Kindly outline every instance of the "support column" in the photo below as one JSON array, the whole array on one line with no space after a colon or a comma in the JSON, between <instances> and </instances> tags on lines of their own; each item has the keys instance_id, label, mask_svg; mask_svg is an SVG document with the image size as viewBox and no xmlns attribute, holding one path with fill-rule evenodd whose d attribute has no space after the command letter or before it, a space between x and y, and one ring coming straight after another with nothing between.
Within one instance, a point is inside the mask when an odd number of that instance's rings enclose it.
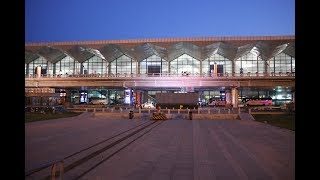
<instances>
[{"instance_id":1,"label":"support column","mask_svg":"<svg viewBox=\"0 0 320 180\"><path fill-rule=\"evenodd\" d=\"M30 74L29 71L29 64L30 63L26 64L26 74L24 75L29 75Z\"/></svg>"},{"instance_id":2,"label":"support column","mask_svg":"<svg viewBox=\"0 0 320 180\"><path fill-rule=\"evenodd\" d=\"M202 74L202 62L204 61L200 61L200 77Z\"/></svg>"},{"instance_id":3,"label":"support column","mask_svg":"<svg viewBox=\"0 0 320 180\"><path fill-rule=\"evenodd\" d=\"M136 75L139 75L140 73L140 62L137 61L136 64Z\"/></svg>"},{"instance_id":4,"label":"support column","mask_svg":"<svg viewBox=\"0 0 320 180\"><path fill-rule=\"evenodd\" d=\"M138 108L141 104L141 90L136 90L136 105Z\"/></svg>"},{"instance_id":5,"label":"support column","mask_svg":"<svg viewBox=\"0 0 320 180\"><path fill-rule=\"evenodd\" d=\"M235 63L236 65L235 60L232 60L232 73L231 71L232 76L236 75L234 74L235 72Z\"/></svg>"},{"instance_id":6,"label":"support column","mask_svg":"<svg viewBox=\"0 0 320 180\"><path fill-rule=\"evenodd\" d=\"M80 74L85 74L83 72L84 68L83 63L81 63L80 66Z\"/></svg>"},{"instance_id":7,"label":"support column","mask_svg":"<svg viewBox=\"0 0 320 180\"><path fill-rule=\"evenodd\" d=\"M230 107L230 106L232 102L231 101L231 91L230 90L226 90L225 92L226 106Z\"/></svg>"},{"instance_id":8,"label":"support column","mask_svg":"<svg viewBox=\"0 0 320 180\"><path fill-rule=\"evenodd\" d=\"M111 73L111 62L108 62L107 69L108 67L107 72L109 76Z\"/></svg>"},{"instance_id":9,"label":"support column","mask_svg":"<svg viewBox=\"0 0 320 180\"><path fill-rule=\"evenodd\" d=\"M238 106L238 90L235 86L234 89L233 87L231 91L232 95L232 102L233 108L237 108Z\"/></svg>"},{"instance_id":10,"label":"support column","mask_svg":"<svg viewBox=\"0 0 320 180\"><path fill-rule=\"evenodd\" d=\"M36 69L36 77L39 78L41 77L41 68L42 70L41 66L37 66Z\"/></svg>"},{"instance_id":11,"label":"support column","mask_svg":"<svg viewBox=\"0 0 320 180\"><path fill-rule=\"evenodd\" d=\"M270 63L267 59L267 61L265 61L265 65L264 72L265 70L264 75L265 76L269 76L270 74L269 62Z\"/></svg>"},{"instance_id":12,"label":"support column","mask_svg":"<svg viewBox=\"0 0 320 180\"><path fill-rule=\"evenodd\" d=\"M214 65L213 76L215 76L216 78L217 74L217 64L215 62Z\"/></svg>"}]
</instances>

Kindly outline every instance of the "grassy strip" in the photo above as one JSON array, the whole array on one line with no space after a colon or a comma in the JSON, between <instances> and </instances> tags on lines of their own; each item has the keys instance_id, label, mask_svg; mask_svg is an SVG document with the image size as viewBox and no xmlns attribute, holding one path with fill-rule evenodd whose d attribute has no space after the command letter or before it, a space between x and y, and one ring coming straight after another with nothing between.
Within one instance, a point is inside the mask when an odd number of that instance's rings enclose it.
<instances>
[{"instance_id":1,"label":"grassy strip","mask_svg":"<svg viewBox=\"0 0 320 180\"><path fill-rule=\"evenodd\" d=\"M66 112L62 113L54 113L56 114L49 113L45 114L37 113L25 113L25 123L33 122L38 121L48 120L51 119L55 119L67 117L71 117L80 115L82 113L76 112Z\"/></svg>"},{"instance_id":2,"label":"grassy strip","mask_svg":"<svg viewBox=\"0 0 320 180\"><path fill-rule=\"evenodd\" d=\"M260 122L265 123L265 122L274 126L275 126L288 129L295 131L295 114L252 114L255 120Z\"/></svg>"}]
</instances>

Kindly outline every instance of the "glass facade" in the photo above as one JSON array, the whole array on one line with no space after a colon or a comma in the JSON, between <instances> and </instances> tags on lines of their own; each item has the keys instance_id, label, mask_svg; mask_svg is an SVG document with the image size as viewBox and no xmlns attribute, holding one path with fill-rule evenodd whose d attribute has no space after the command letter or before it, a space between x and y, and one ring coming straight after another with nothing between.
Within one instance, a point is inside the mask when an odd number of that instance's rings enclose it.
<instances>
[{"instance_id":1,"label":"glass facade","mask_svg":"<svg viewBox=\"0 0 320 180\"><path fill-rule=\"evenodd\" d=\"M207 103L208 103L210 98L220 98L221 93L220 92L219 90L206 90L208 91L204 91L201 93L201 97L206 100L204 101Z\"/></svg>"},{"instance_id":2,"label":"glass facade","mask_svg":"<svg viewBox=\"0 0 320 180\"><path fill-rule=\"evenodd\" d=\"M61 60L54 65L55 69L54 67L53 73L56 74L63 74L61 75L69 74L67 75L76 74L80 74L80 63L74 59L69 56L67 56Z\"/></svg>"},{"instance_id":3,"label":"glass facade","mask_svg":"<svg viewBox=\"0 0 320 180\"><path fill-rule=\"evenodd\" d=\"M51 61L41 56L26 56L25 71L26 75L35 74L36 67L41 66L41 74L46 74L50 75L57 74L67 75L80 74L95 74L121 76L121 77L139 74L143 75L146 74L153 75L170 73L173 76L189 75L194 76L200 75L207 76L212 74L213 68L217 67L218 74L222 74L222 76L234 74L239 77L241 70L245 75L259 73L259 74L270 73L277 76L284 75L295 71L294 45L286 46L283 44L270 53L280 53L265 61L260 57L268 57L269 50L264 51L264 46L259 46L262 50L255 47L250 50L253 45L232 49L234 46L219 46L223 50L216 51L213 55L212 52L216 50L217 46L203 46L199 48L194 48L191 50L187 48L163 48L157 53L160 57L155 54L149 57L146 54L153 54L149 52L143 55L139 55L135 54L135 48L127 49L115 49L101 53L111 61L110 63L98 56L94 56L80 63L74 58L83 54L76 54L72 56L67 56L57 62ZM101 89L89 89L87 92L87 98L108 98L110 104L123 104L125 97L124 88L132 88L134 85L123 83L125 87L120 87L113 84L108 87L103 87L97 86L88 88L103 88ZM228 87L215 87L215 85L208 83L202 83L205 85L195 85L195 87L176 87L168 83L168 87L173 88L169 91L182 93L189 92L187 89L191 89L199 93L199 101L208 103L211 98L221 98L225 88L229 91L232 85ZM292 91L267 90L256 90L261 87L251 87L244 89L239 88L239 98L252 97L271 97L279 102L292 100ZM134 93L137 90L145 92L141 94L141 102L155 102L155 94L158 92L169 92L162 89L166 86L165 81L162 85L155 80L153 87L146 87L141 82L134 86L138 89L133 89ZM56 104L57 99L50 99L29 98L30 103L37 105L49 105ZM79 90L75 90L72 101L74 103L81 103L81 94ZM48 57L63 57L53 54L48 54ZM135 59L135 57L148 57L144 59L141 58ZM267 54L259 54L262 52L267 52ZM162 77L161 81L167 79ZM236 52L241 52L240 56ZM85 76L75 76L80 78ZM179 51L173 53L170 51ZM90 57L86 53L85 56ZM28 60L32 60L30 64ZM74 87L80 89L81 87Z\"/></svg>"},{"instance_id":4,"label":"glass facade","mask_svg":"<svg viewBox=\"0 0 320 180\"><path fill-rule=\"evenodd\" d=\"M216 64L221 66L218 66L222 68L221 73L225 74L226 73L232 73L232 61L218 54L212 54L211 56L203 61L202 62L202 73L203 75L207 75L211 74L211 71L213 67L214 63L216 63Z\"/></svg>"},{"instance_id":5,"label":"glass facade","mask_svg":"<svg viewBox=\"0 0 320 180\"><path fill-rule=\"evenodd\" d=\"M270 59L269 62L270 66L269 67L270 72L272 72L276 74L283 73L291 72L295 72L295 58L291 57L288 55L284 53L281 53L276 56Z\"/></svg>"},{"instance_id":6,"label":"glass facade","mask_svg":"<svg viewBox=\"0 0 320 180\"><path fill-rule=\"evenodd\" d=\"M200 74L200 61L186 54L184 54L170 62L170 74L174 74L179 75L184 73L185 72L192 75Z\"/></svg>"},{"instance_id":7,"label":"glass facade","mask_svg":"<svg viewBox=\"0 0 320 180\"><path fill-rule=\"evenodd\" d=\"M25 64L25 74L36 74L35 69L36 71L36 67L41 66L42 72L42 74L53 74L53 64L48 61L44 58L43 57L39 57L39 58L33 61L28 64Z\"/></svg>"},{"instance_id":8,"label":"glass facade","mask_svg":"<svg viewBox=\"0 0 320 180\"><path fill-rule=\"evenodd\" d=\"M129 56L122 55L122 56L118 58L111 62L111 65L110 74L136 74L136 61L135 61L131 58L127 57Z\"/></svg>"},{"instance_id":9,"label":"glass facade","mask_svg":"<svg viewBox=\"0 0 320 180\"><path fill-rule=\"evenodd\" d=\"M258 52L253 49L253 50L248 53L245 55L235 60L235 67L234 71L236 74L240 74L240 70L242 67L243 73L257 73L255 72L261 73L265 73L265 66L266 62L262 60L258 53Z\"/></svg>"},{"instance_id":10,"label":"glass facade","mask_svg":"<svg viewBox=\"0 0 320 180\"><path fill-rule=\"evenodd\" d=\"M275 75L284 74L290 72L295 72L295 58L283 53L278 54L267 61L262 60L258 52L255 49L233 61L226 58L218 54L213 54L208 58L202 61L200 61L186 54L184 54L168 63L166 60L154 55L151 56L139 62L137 62L133 59L125 55L122 56L109 63L110 67L108 69L108 62L107 62L99 57L95 56L84 62L80 63L69 56L67 56L60 61L54 64L41 57L25 65L25 74L35 74L36 67L41 66L42 68L42 74L89 74L123 74L121 75L130 74L137 74L137 64L140 64L139 68L140 74L152 74L163 73L167 75L169 63L170 65L170 74L175 75L181 75L181 73L185 72L191 75L199 75L201 71L203 75L211 75L215 62L218 66L218 72L224 75L232 73L234 70L236 76L239 76L241 67L244 73L254 73L258 72L260 74L268 72ZM200 72L200 66L202 67Z\"/></svg>"},{"instance_id":11,"label":"glass facade","mask_svg":"<svg viewBox=\"0 0 320 180\"><path fill-rule=\"evenodd\" d=\"M168 62L165 60L155 55L153 55L149 57L140 62L140 74L144 74L159 73L163 73L167 74L168 72Z\"/></svg>"},{"instance_id":12,"label":"glass facade","mask_svg":"<svg viewBox=\"0 0 320 180\"><path fill-rule=\"evenodd\" d=\"M103 74L107 72L106 63L107 65L106 61L96 56L93 56L93 57L86 61L82 63L84 71L85 72L88 74Z\"/></svg>"}]
</instances>

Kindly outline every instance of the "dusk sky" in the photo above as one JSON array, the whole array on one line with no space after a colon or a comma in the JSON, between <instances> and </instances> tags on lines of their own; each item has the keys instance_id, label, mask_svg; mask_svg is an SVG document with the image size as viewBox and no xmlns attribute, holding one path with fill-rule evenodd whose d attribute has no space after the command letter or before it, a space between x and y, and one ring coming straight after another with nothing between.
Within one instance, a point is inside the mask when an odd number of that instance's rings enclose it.
<instances>
[{"instance_id":1,"label":"dusk sky","mask_svg":"<svg viewBox=\"0 0 320 180\"><path fill-rule=\"evenodd\" d=\"M75 41L108 40L156 38L201 37L244 36L262 36L295 35L295 0L156 0L46 0L25 0L25 42L52 42Z\"/></svg>"}]
</instances>

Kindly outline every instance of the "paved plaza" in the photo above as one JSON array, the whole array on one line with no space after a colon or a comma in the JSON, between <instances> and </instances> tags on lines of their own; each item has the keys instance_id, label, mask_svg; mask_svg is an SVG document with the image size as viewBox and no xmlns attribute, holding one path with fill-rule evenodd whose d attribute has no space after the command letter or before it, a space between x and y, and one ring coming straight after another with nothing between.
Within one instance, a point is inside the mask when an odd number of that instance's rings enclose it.
<instances>
[{"instance_id":1,"label":"paved plaza","mask_svg":"<svg viewBox=\"0 0 320 180\"><path fill-rule=\"evenodd\" d=\"M80 179L140 180L211 180L218 179L233 180L238 179L267 180L271 179L286 180L295 180L295 132L250 120L181 120L167 120L147 134L85 175ZM29 123L25 124L25 167L27 171L54 160L62 158L114 135L148 120L102 117L95 117L89 112L74 117Z\"/></svg>"}]
</instances>

